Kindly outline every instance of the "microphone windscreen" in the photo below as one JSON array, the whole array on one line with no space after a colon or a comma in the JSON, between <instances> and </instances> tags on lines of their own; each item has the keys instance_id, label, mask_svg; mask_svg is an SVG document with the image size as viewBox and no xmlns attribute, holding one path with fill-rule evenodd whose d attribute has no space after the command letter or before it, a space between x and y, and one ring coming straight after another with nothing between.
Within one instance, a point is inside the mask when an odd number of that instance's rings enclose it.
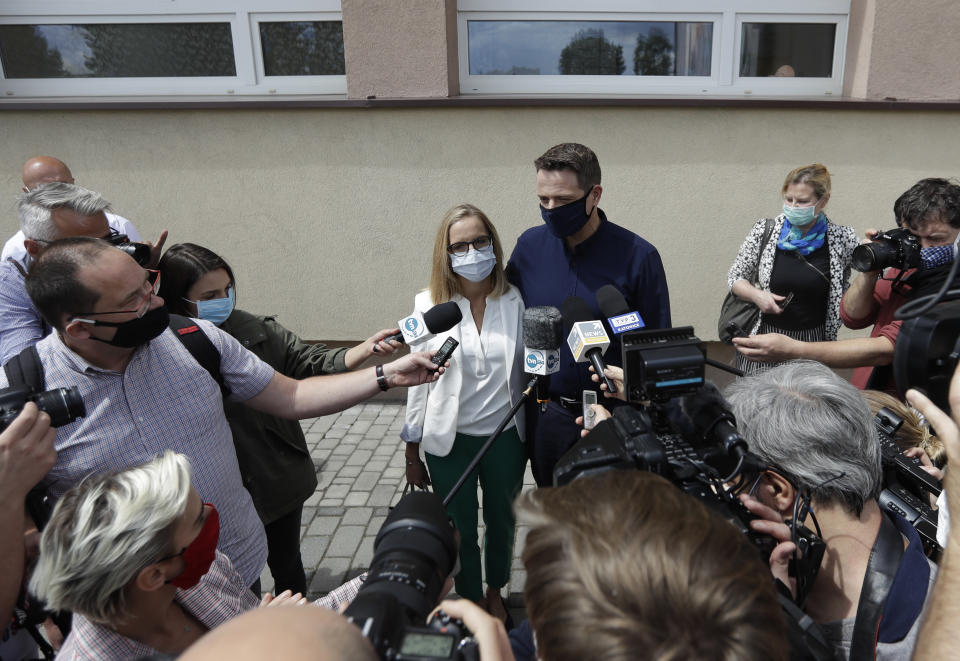
<instances>
[{"instance_id":1,"label":"microphone windscreen","mask_svg":"<svg viewBox=\"0 0 960 661\"><path fill-rule=\"evenodd\" d=\"M560 312L553 306L537 306L526 309L523 314L523 343L525 348L547 351L556 351L563 343L562 321Z\"/></svg>"},{"instance_id":2,"label":"microphone windscreen","mask_svg":"<svg viewBox=\"0 0 960 661\"><path fill-rule=\"evenodd\" d=\"M458 324L462 319L462 313L456 302L452 301L439 304L424 312L423 317L424 323L427 329L430 333L435 335L449 330Z\"/></svg>"},{"instance_id":3,"label":"microphone windscreen","mask_svg":"<svg viewBox=\"0 0 960 661\"><path fill-rule=\"evenodd\" d=\"M622 293L612 285L608 284L603 286L597 291L596 295L599 308L603 317L616 317L631 312L626 300Z\"/></svg>"},{"instance_id":4,"label":"microphone windscreen","mask_svg":"<svg viewBox=\"0 0 960 661\"><path fill-rule=\"evenodd\" d=\"M593 313L587 303L581 297L573 296L566 299L562 305L562 315L564 326L570 328L577 323L593 320Z\"/></svg>"}]
</instances>

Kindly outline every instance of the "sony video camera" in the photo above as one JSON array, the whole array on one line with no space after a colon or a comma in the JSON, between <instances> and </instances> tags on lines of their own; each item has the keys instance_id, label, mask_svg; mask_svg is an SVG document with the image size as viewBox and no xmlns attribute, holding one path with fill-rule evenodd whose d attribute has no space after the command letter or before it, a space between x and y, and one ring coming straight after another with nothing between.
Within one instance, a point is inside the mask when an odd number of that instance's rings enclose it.
<instances>
[{"instance_id":1,"label":"sony video camera","mask_svg":"<svg viewBox=\"0 0 960 661\"><path fill-rule=\"evenodd\" d=\"M600 423L559 459L554 472L555 485L560 486L581 477L610 470L644 470L664 476L683 491L723 516L754 543L766 562L777 542L772 538L755 532L749 525L755 516L744 507L737 495L738 491L768 467L761 459L752 453L736 428L736 422L716 387L704 381L706 353L702 343L694 334L692 326L625 333L622 337L625 394L629 402L638 406L620 406L613 411L612 418ZM798 604L802 604L819 568L825 546L818 536L802 525L805 512L801 512L797 522L791 524L799 551L795 568L798 579Z\"/></svg>"},{"instance_id":2,"label":"sony video camera","mask_svg":"<svg viewBox=\"0 0 960 661\"><path fill-rule=\"evenodd\" d=\"M879 233L873 238L871 242L863 244L854 249L851 260L851 266L859 272L876 271L890 267L894 267L902 271L920 266L920 245L916 237L904 227Z\"/></svg>"},{"instance_id":3,"label":"sony video camera","mask_svg":"<svg viewBox=\"0 0 960 661\"><path fill-rule=\"evenodd\" d=\"M371 642L381 659L399 661L478 660L478 650L475 642L462 623L439 613L426 626L426 617L437 605L444 583L454 568L458 555L455 531L443 507L441 499L435 493L415 491L404 496L387 517L375 540L374 555L368 575L357 596L345 611L345 616L356 625Z\"/></svg>"}]
</instances>

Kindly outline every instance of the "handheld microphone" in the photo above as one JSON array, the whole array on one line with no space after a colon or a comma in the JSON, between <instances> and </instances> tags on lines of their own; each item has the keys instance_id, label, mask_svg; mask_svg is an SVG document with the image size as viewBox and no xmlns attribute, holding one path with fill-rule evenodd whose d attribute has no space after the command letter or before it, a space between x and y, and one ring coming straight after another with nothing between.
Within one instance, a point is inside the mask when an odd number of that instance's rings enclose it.
<instances>
[{"instance_id":1,"label":"handheld microphone","mask_svg":"<svg viewBox=\"0 0 960 661\"><path fill-rule=\"evenodd\" d=\"M608 284L601 287L596 293L598 305L603 316L607 318L607 325L613 334L617 335L630 331L645 327L645 324L638 312L630 309L625 297L612 285Z\"/></svg>"},{"instance_id":2,"label":"handheld microphone","mask_svg":"<svg viewBox=\"0 0 960 661\"><path fill-rule=\"evenodd\" d=\"M611 342L604 329L602 322L598 320L591 320L592 312L586 302L581 297L570 297L562 304L562 315L564 324L570 328L567 343L574 358L578 362L585 362L589 360L598 376L607 386L608 392L613 393L617 392L615 385L604 373L605 364L602 357L603 353Z\"/></svg>"},{"instance_id":3,"label":"handheld microphone","mask_svg":"<svg viewBox=\"0 0 960 661\"><path fill-rule=\"evenodd\" d=\"M549 397L550 374L559 371L559 348L563 340L561 313L554 306L539 306L525 309L523 317L524 372L537 375L536 397L542 411L545 410Z\"/></svg>"},{"instance_id":4,"label":"handheld microphone","mask_svg":"<svg viewBox=\"0 0 960 661\"><path fill-rule=\"evenodd\" d=\"M422 314L415 312L397 323L402 332L384 338L384 342L395 341L412 345L420 342L432 336L446 331L459 324L462 319L462 313L458 305L453 301L446 302L436 305Z\"/></svg>"}]
</instances>

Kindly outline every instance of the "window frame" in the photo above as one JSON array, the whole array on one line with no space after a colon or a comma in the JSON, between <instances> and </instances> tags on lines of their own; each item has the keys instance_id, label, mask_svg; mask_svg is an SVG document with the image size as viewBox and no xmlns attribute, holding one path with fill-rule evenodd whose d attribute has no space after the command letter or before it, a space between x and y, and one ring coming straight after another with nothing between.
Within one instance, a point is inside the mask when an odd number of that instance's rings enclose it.
<instances>
[{"instance_id":1,"label":"window frame","mask_svg":"<svg viewBox=\"0 0 960 661\"><path fill-rule=\"evenodd\" d=\"M582 11L582 3L575 0L458 0L457 13L460 86L462 95L660 95L705 96L838 96L842 94L844 65L849 16L850 0L806 0L803 12L798 12L795 0L674 0L667 11L662 11L662 3L655 0L595 0L596 7L587 12ZM714 22L710 76L633 76L501 75L472 75L469 70L469 44L468 23L472 20L556 20L696 22ZM832 76L828 78L773 78L743 77L739 75L740 48L743 22L830 23L836 25Z\"/></svg>"},{"instance_id":2,"label":"window frame","mask_svg":"<svg viewBox=\"0 0 960 661\"><path fill-rule=\"evenodd\" d=\"M188 8L162 0L139 0L135 3L116 0L7 0L0 12L0 25L21 24L77 24L104 23L123 24L217 22L231 24L236 76L83 78L7 78L0 61L0 98L11 100L38 99L67 102L90 97L207 97L224 98L304 95L346 97L346 76L265 76L259 29L259 22L288 21L342 21L341 0L283 0L283 10L274 9L263 0L193 0Z\"/></svg>"}]
</instances>

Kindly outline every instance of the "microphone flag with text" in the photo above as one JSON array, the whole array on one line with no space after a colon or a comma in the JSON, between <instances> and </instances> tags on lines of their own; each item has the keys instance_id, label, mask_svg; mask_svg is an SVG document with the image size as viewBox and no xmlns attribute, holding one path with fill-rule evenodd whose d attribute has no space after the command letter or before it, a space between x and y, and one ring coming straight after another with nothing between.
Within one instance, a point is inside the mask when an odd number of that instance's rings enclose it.
<instances>
[{"instance_id":1,"label":"microphone flag with text","mask_svg":"<svg viewBox=\"0 0 960 661\"><path fill-rule=\"evenodd\" d=\"M529 374L537 375L537 400L543 410L549 400L550 375L559 371L559 350L563 341L562 320L559 310L551 306L538 306L525 309L523 316L524 371Z\"/></svg>"},{"instance_id":2,"label":"microphone flag with text","mask_svg":"<svg viewBox=\"0 0 960 661\"><path fill-rule=\"evenodd\" d=\"M600 379L606 384L609 393L617 393L615 385L604 373L605 363L602 358L603 353L610 344L610 340L605 330L602 322L591 318L593 314L590 308L582 298L574 296L566 299L562 306L562 316L564 325L570 329L567 338L567 343L574 358L578 362L591 362L595 371Z\"/></svg>"},{"instance_id":3,"label":"microphone flag with text","mask_svg":"<svg viewBox=\"0 0 960 661\"><path fill-rule=\"evenodd\" d=\"M613 285L608 284L601 287L596 293L597 302L602 315L607 321L607 326L613 334L619 335L625 332L644 328L645 324L637 310L631 310L623 294Z\"/></svg>"},{"instance_id":4,"label":"microphone flag with text","mask_svg":"<svg viewBox=\"0 0 960 661\"><path fill-rule=\"evenodd\" d=\"M434 306L423 313L415 312L397 322L401 332L387 337L383 341L396 341L410 345L419 343L437 334L449 330L462 321L462 313L456 302L448 301Z\"/></svg>"}]
</instances>

